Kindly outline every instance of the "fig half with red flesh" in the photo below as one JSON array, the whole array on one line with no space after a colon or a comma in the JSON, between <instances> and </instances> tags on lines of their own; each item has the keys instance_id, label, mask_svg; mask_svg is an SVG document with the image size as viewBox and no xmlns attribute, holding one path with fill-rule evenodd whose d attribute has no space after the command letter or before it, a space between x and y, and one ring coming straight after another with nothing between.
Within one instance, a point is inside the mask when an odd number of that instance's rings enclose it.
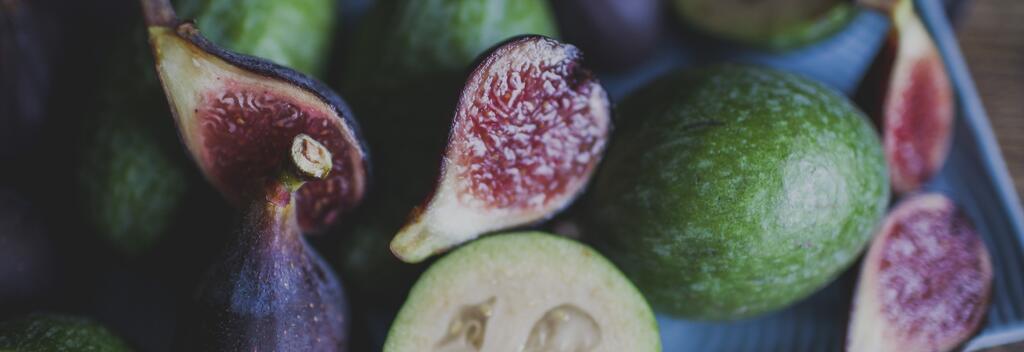
<instances>
[{"instance_id":1,"label":"fig half with red flesh","mask_svg":"<svg viewBox=\"0 0 1024 352\"><path fill-rule=\"evenodd\" d=\"M882 128L884 148L889 166L891 183L895 193L905 193L918 189L941 169L948 154L951 142L954 114L954 98L951 84L941 56L928 32L915 11L911 0L861 0L862 5L878 8L888 12L893 22L893 27L876 63L861 89L862 100Z\"/></svg>"},{"instance_id":2,"label":"fig half with red flesh","mask_svg":"<svg viewBox=\"0 0 1024 352\"><path fill-rule=\"evenodd\" d=\"M183 141L209 181L236 205L243 205L245 194L258 187L260 180L272 176L280 167L279 151L287 148L296 134L308 134L328 148L333 156L333 170L328 178L307 183L297 193L298 222L304 231L319 231L334 223L340 214L356 205L364 195L368 170L367 152L351 113L341 99L326 86L300 73L262 59L230 52L216 46L204 38L194 24L177 20L168 0L142 0L157 69Z\"/></svg>"},{"instance_id":3,"label":"fig half with red flesh","mask_svg":"<svg viewBox=\"0 0 1024 352\"><path fill-rule=\"evenodd\" d=\"M460 98L443 160L438 184L432 196L413 215L392 241L391 250L403 261L416 262L485 233L536 222L547 218L565 207L584 189L603 153L611 126L609 102L606 92L593 75L581 65L582 56L578 48L541 36L532 35L513 38L485 53L469 77Z\"/></svg>"},{"instance_id":4,"label":"fig half with red flesh","mask_svg":"<svg viewBox=\"0 0 1024 352\"><path fill-rule=\"evenodd\" d=\"M992 280L992 267L987 249L970 222L951 200L940 194L922 194L905 200L893 209L884 222L863 262L847 338L847 350L852 352L921 351L950 351L962 344L979 328L989 303Z\"/></svg>"}]
</instances>

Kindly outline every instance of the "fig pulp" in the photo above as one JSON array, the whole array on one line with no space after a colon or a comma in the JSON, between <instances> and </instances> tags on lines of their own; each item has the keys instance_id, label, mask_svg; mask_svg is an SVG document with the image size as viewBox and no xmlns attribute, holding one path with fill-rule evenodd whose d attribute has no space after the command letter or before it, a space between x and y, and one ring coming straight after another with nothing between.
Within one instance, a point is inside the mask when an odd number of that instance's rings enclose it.
<instances>
[{"instance_id":1,"label":"fig pulp","mask_svg":"<svg viewBox=\"0 0 1024 352\"><path fill-rule=\"evenodd\" d=\"M125 342L104 327L90 320L76 317L50 314L33 314L22 318L0 323L0 350L9 351L52 351L57 352L84 351L107 352L126 352L131 350Z\"/></svg>"},{"instance_id":2,"label":"fig pulp","mask_svg":"<svg viewBox=\"0 0 1024 352\"><path fill-rule=\"evenodd\" d=\"M658 329L652 311L643 297L622 273L596 251L575 241L542 233L514 233L497 235L476 241L454 251L433 264L416 283L390 329L384 348L385 352L428 351L434 352L477 351L565 352L661 351Z\"/></svg>"},{"instance_id":3,"label":"fig pulp","mask_svg":"<svg viewBox=\"0 0 1024 352\"><path fill-rule=\"evenodd\" d=\"M332 170L331 154L327 148L309 136L301 134L294 138L290 151L279 176L265 181L263 188L256 190L241 230L221 263L216 265L200 287L197 320L183 343L189 351L344 351L347 338L347 320L348 310L341 285L329 267L305 240L297 221L297 190L308 180L326 178Z\"/></svg>"},{"instance_id":4,"label":"fig pulp","mask_svg":"<svg viewBox=\"0 0 1024 352\"><path fill-rule=\"evenodd\" d=\"M458 103L436 190L423 206L415 210L409 222L397 234L391 244L392 251L404 261L415 262L485 233L544 220L566 206L583 190L602 155L611 126L608 97L603 88L588 70L581 65L581 53L574 47L542 36L524 36L511 39L484 55L481 62L470 75Z\"/></svg>"},{"instance_id":5,"label":"fig pulp","mask_svg":"<svg viewBox=\"0 0 1024 352\"><path fill-rule=\"evenodd\" d=\"M341 213L354 207L363 197L367 178L366 150L361 141L357 126L343 101L322 84L302 74L259 58L247 56L224 50L207 41L192 22L179 22L167 0L141 0L158 73L183 141L205 176L230 200L237 205L244 204L247 190L257 186L258 180L272 177L282 162L275 152L286 148L296 134L303 133L313 136L332 152L334 169L328 178L307 183L296 193L297 215L303 231L319 231L334 223Z\"/></svg>"},{"instance_id":6,"label":"fig pulp","mask_svg":"<svg viewBox=\"0 0 1024 352\"><path fill-rule=\"evenodd\" d=\"M912 0L860 0L865 5L882 9L889 13L893 26L883 47L871 70L858 92L858 99L880 126L893 189L898 194L909 192L919 188L940 170L946 159L951 144L954 113L954 98L951 84L941 56L929 34L914 9Z\"/></svg>"},{"instance_id":7,"label":"fig pulp","mask_svg":"<svg viewBox=\"0 0 1024 352\"><path fill-rule=\"evenodd\" d=\"M940 194L922 194L906 199L891 211L873 242L864 260L856 293L847 344L849 352L926 351L952 351L968 339L979 327L989 303L992 280L992 267L987 249L969 221L950 199Z\"/></svg>"}]
</instances>

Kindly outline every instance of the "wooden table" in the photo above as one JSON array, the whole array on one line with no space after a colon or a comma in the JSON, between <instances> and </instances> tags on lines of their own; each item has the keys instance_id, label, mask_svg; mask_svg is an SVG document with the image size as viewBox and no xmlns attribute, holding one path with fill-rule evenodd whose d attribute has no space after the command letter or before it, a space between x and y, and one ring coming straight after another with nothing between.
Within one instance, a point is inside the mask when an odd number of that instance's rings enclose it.
<instances>
[{"instance_id":1,"label":"wooden table","mask_svg":"<svg viewBox=\"0 0 1024 352\"><path fill-rule=\"evenodd\" d=\"M1024 0L974 0L967 4L957 30L961 47L986 109L1019 194L1024 194Z\"/></svg>"}]
</instances>

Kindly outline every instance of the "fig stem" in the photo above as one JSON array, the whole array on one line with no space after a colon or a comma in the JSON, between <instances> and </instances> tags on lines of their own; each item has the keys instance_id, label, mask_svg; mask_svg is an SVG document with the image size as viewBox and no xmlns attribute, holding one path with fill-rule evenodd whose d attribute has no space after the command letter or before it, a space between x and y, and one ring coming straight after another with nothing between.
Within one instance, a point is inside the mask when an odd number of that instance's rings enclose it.
<instances>
[{"instance_id":1,"label":"fig stem","mask_svg":"<svg viewBox=\"0 0 1024 352\"><path fill-rule=\"evenodd\" d=\"M306 134L299 134L293 138L286 164L277 180L291 192L295 192L307 181L324 179L331 172L333 165L331 153L325 146Z\"/></svg>"},{"instance_id":2,"label":"fig stem","mask_svg":"<svg viewBox=\"0 0 1024 352\"><path fill-rule=\"evenodd\" d=\"M173 28L179 23L174 9L169 0L140 0L146 25L150 27L162 27Z\"/></svg>"}]
</instances>

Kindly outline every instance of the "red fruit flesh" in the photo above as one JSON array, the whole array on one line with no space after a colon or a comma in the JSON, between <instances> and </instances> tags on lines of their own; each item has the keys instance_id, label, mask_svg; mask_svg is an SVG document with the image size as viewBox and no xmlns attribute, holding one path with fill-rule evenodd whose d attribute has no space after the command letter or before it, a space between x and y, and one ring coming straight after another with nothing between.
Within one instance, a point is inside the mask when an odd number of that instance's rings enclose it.
<instances>
[{"instance_id":1,"label":"red fruit flesh","mask_svg":"<svg viewBox=\"0 0 1024 352\"><path fill-rule=\"evenodd\" d=\"M950 147L954 114L954 97L948 74L933 41L912 7L912 1L898 0L883 4L891 14L895 28L861 91L862 103L866 104L865 110L872 112L875 119L881 126L892 186L896 194L906 193L918 189L941 169ZM881 99L875 98L880 93Z\"/></svg>"},{"instance_id":2,"label":"red fruit flesh","mask_svg":"<svg viewBox=\"0 0 1024 352\"><path fill-rule=\"evenodd\" d=\"M263 87L226 80L222 88L205 92L199 103L195 117L203 146L200 160L214 184L237 202L243 201L239 197L252 187L253 175L270 175L281 167L280 150L286 150L295 135L303 133L313 136L331 151L333 158L333 169L328 179L306 183L297 195L297 207L304 210L299 213L300 227L310 229L333 223L339 213L352 205L344 196L358 193L354 180L355 163L361 162L358 152L343 133L341 123L324 112L304 105L300 102L276 95Z\"/></svg>"},{"instance_id":3,"label":"red fruit flesh","mask_svg":"<svg viewBox=\"0 0 1024 352\"><path fill-rule=\"evenodd\" d=\"M581 55L576 48L544 37L527 36L508 41L487 54L471 75L460 99L442 168L441 180L434 194L392 242L392 250L403 260L414 262L484 233L543 220L563 208L583 189L601 157L610 128L608 99L604 89L579 62Z\"/></svg>"},{"instance_id":4,"label":"red fruit flesh","mask_svg":"<svg viewBox=\"0 0 1024 352\"><path fill-rule=\"evenodd\" d=\"M849 351L947 351L959 346L977 330L987 308L991 288L992 270L987 250L970 223L947 197L936 194L914 196L895 208L885 221L865 260L857 293L848 344Z\"/></svg>"}]
</instances>

